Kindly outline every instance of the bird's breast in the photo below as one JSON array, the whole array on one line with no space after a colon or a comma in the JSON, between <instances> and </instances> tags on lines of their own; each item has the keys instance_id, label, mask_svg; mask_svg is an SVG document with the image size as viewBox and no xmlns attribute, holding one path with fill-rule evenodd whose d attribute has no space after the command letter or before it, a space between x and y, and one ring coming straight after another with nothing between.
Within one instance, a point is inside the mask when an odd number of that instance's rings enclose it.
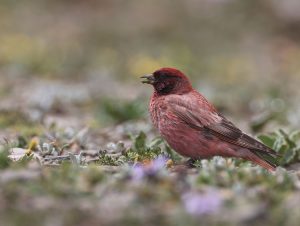
<instances>
[{"instance_id":1,"label":"bird's breast","mask_svg":"<svg viewBox=\"0 0 300 226\"><path fill-rule=\"evenodd\" d=\"M171 111L170 113L167 106L165 103L163 98L155 99L154 101L153 97L150 102L150 107L149 105L151 119L155 127L160 131L160 128L164 125L168 123L168 118L170 118Z\"/></svg>"}]
</instances>

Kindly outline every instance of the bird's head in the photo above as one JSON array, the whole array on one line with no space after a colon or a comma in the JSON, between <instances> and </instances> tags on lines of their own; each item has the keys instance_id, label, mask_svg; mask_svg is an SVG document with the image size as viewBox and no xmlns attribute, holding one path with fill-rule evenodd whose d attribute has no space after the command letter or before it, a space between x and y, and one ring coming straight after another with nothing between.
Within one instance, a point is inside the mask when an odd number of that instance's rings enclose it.
<instances>
[{"instance_id":1,"label":"bird's head","mask_svg":"<svg viewBox=\"0 0 300 226\"><path fill-rule=\"evenodd\" d=\"M188 78L180 71L176 69L172 68L162 68L158 70L157 70L153 73L149 75L142 76L141 78L146 79L141 82L144 83L153 85L155 92L159 95L178 94L182 94L190 92L192 88L191 84Z\"/></svg>"}]
</instances>

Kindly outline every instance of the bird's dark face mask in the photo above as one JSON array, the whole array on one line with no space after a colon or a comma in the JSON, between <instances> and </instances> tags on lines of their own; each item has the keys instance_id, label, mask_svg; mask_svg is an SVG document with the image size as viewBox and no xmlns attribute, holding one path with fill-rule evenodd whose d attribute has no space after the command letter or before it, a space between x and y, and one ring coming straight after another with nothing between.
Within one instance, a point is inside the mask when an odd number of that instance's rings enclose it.
<instances>
[{"instance_id":1,"label":"bird's dark face mask","mask_svg":"<svg viewBox=\"0 0 300 226\"><path fill-rule=\"evenodd\" d=\"M164 76L158 75L152 74L154 75L148 75L140 77L145 79L147 79L141 82L144 83L153 85L154 88L156 92L160 95L167 95L175 92L177 87L180 86L181 78L174 76Z\"/></svg>"},{"instance_id":2,"label":"bird's dark face mask","mask_svg":"<svg viewBox=\"0 0 300 226\"><path fill-rule=\"evenodd\" d=\"M178 95L183 94L189 91L190 91L191 87L188 80L183 77L173 73L166 71L158 70L152 74L143 76L140 78L146 79L141 82L144 83L153 85L155 92L159 95L180 94Z\"/></svg>"}]
</instances>

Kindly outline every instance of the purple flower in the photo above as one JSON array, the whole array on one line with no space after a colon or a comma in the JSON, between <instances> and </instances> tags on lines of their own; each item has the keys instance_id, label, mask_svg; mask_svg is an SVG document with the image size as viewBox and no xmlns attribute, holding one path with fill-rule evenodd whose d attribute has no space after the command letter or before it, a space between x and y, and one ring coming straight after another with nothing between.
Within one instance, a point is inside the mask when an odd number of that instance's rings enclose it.
<instances>
[{"instance_id":1,"label":"purple flower","mask_svg":"<svg viewBox=\"0 0 300 226\"><path fill-rule=\"evenodd\" d=\"M167 159L163 156L159 156L159 157L155 159L148 164L147 165L137 164L134 166L133 167L131 172L132 178L135 181L139 181L146 177L149 177L157 175L160 170L164 168L167 161Z\"/></svg>"},{"instance_id":2,"label":"purple flower","mask_svg":"<svg viewBox=\"0 0 300 226\"><path fill-rule=\"evenodd\" d=\"M149 170L153 171L155 173L164 168L167 161L167 157L166 159L165 157L160 155L160 156L152 161L150 165Z\"/></svg>"},{"instance_id":3,"label":"purple flower","mask_svg":"<svg viewBox=\"0 0 300 226\"><path fill-rule=\"evenodd\" d=\"M134 181L138 181L142 180L145 176L145 171L142 165L140 164L136 165L132 168L131 174L132 178Z\"/></svg>"},{"instance_id":4,"label":"purple flower","mask_svg":"<svg viewBox=\"0 0 300 226\"><path fill-rule=\"evenodd\" d=\"M223 201L219 194L218 193L213 191L210 191L206 193L201 193L191 192L184 194L182 198L184 206L187 212L188 213L195 216L200 216L206 214L211 214L217 212L221 206Z\"/></svg>"}]
</instances>

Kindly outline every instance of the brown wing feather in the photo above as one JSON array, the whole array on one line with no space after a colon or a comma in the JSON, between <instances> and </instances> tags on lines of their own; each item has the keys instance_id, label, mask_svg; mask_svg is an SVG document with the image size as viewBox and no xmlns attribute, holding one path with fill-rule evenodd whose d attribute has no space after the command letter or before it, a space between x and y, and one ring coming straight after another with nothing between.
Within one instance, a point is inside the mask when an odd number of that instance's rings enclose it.
<instances>
[{"instance_id":1,"label":"brown wing feather","mask_svg":"<svg viewBox=\"0 0 300 226\"><path fill-rule=\"evenodd\" d=\"M208 125L207 128L209 128L215 136L217 136L221 139L238 146L246 148L250 150L259 151L257 152L267 153L272 155L277 156L277 153L272 149L263 144L255 139L244 133L239 129L232 123L222 116L221 117L223 118L221 122L214 124Z\"/></svg>"},{"instance_id":2,"label":"brown wing feather","mask_svg":"<svg viewBox=\"0 0 300 226\"><path fill-rule=\"evenodd\" d=\"M192 128L198 130L205 128L209 130L212 134L216 136L220 139L225 141L250 150L263 153L272 155L273 156L277 156L277 153L273 150L255 139L244 133L239 129L231 122L221 115L214 112L204 111L206 110L191 109L191 106L181 104L179 105L173 102L171 106L173 113ZM209 120L210 117L214 119L214 118L219 120L216 122L213 120Z\"/></svg>"}]
</instances>

